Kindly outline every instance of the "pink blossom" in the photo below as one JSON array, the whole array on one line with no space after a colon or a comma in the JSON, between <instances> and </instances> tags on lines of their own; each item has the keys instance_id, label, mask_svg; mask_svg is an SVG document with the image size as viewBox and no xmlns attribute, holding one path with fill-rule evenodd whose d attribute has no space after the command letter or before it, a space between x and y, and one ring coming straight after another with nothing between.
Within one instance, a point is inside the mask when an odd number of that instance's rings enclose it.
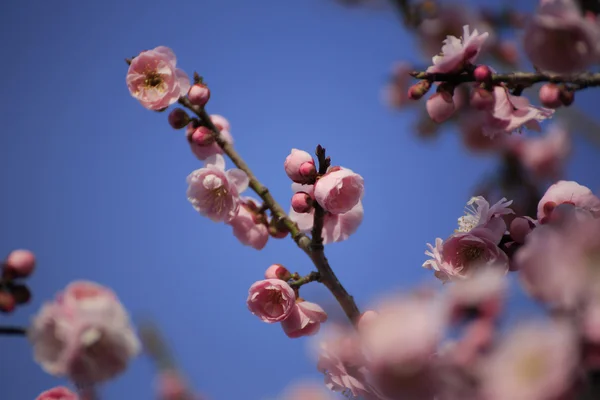
<instances>
[{"instance_id":1,"label":"pink blossom","mask_svg":"<svg viewBox=\"0 0 600 400\"><path fill-rule=\"evenodd\" d=\"M493 241L499 242L506 230L506 224L502 217L506 215L514 214L513 210L509 208L513 201L509 201L504 197L492 206L489 203L483 196L477 196L471 198L467 203L465 210L465 215L458 219L458 223L459 227L457 232L467 233L476 228L488 228L494 235Z\"/></svg>"},{"instance_id":2,"label":"pink blossom","mask_svg":"<svg viewBox=\"0 0 600 400\"><path fill-rule=\"evenodd\" d=\"M561 204L570 204L583 211L587 212L596 217L600 216L600 199L594 195L590 189L581 185L574 181L565 181L561 180L549 187L538 204L538 210L537 215L538 219L542 224L547 222L556 207Z\"/></svg>"},{"instance_id":3,"label":"pink blossom","mask_svg":"<svg viewBox=\"0 0 600 400\"><path fill-rule=\"evenodd\" d=\"M295 338L313 335L319 332L321 323L326 322L327 318L326 312L317 304L305 301L297 302L288 318L281 323L283 329L286 335L291 338Z\"/></svg>"},{"instance_id":4,"label":"pink blossom","mask_svg":"<svg viewBox=\"0 0 600 400\"><path fill-rule=\"evenodd\" d=\"M400 62L393 65L392 80L384 89L384 95L385 103L395 108L401 108L411 103L408 95L409 87L412 83L413 79L408 73L414 70L410 64L404 62Z\"/></svg>"},{"instance_id":5,"label":"pink blossom","mask_svg":"<svg viewBox=\"0 0 600 400\"><path fill-rule=\"evenodd\" d=\"M314 187L314 196L316 201L327 211L332 214L342 214L350 211L359 203L363 196L364 192L364 181L362 177L349 169L340 167L333 167L317 181Z\"/></svg>"},{"instance_id":6,"label":"pink blossom","mask_svg":"<svg viewBox=\"0 0 600 400\"><path fill-rule=\"evenodd\" d=\"M305 192L296 192L292 197L291 201L291 205L294 210L299 213L303 213L310 212L313 207L313 200L312 196Z\"/></svg>"},{"instance_id":7,"label":"pink blossom","mask_svg":"<svg viewBox=\"0 0 600 400\"><path fill-rule=\"evenodd\" d=\"M314 183L317 173L314 160L310 154L304 151L296 149L292 149L290 154L286 158L284 165L285 172L292 181L302 184L309 184Z\"/></svg>"},{"instance_id":8,"label":"pink blossom","mask_svg":"<svg viewBox=\"0 0 600 400\"><path fill-rule=\"evenodd\" d=\"M538 178L544 178L557 179L561 174L571 150L571 145L569 132L563 127L559 125L552 125L544 136L540 137L526 138L516 137L513 141L509 142L513 151L518 157L522 164L532 172Z\"/></svg>"},{"instance_id":9,"label":"pink blossom","mask_svg":"<svg viewBox=\"0 0 600 400\"><path fill-rule=\"evenodd\" d=\"M30 276L34 269L35 269L36 259L35 255L31 251L19 249L11 252L8 256L4 264L4 269L3 274L8 274L15 277L25 277Z\"/></svg>"},{"instance_id":10,"label":"pink blossom","mask_svg":"<svg viewBox=\"0 0 600 400\"><path fill-rule=\"evenodd\" d=\"M257 208L257 202L253 199L248 197L240 198L241 202L237 215L231 220L228 223L233 229L234 236L244 245L252 247L257 250L260 250L264 248L268 242L269 236L268 228L266 222L261 220L255 211Z\"/></svg>"},{"instance_id":11,"label":"pink blossom","mask_svg":"<svg viewBox=\"0 0 600 400\"><path fill-rule=\"evenodd\" d=\"M558 398L569 390L574 381L575 370L578 360L578 354L577 339L575 333L566 323L557 322L549 323L530 323L519 326L509 333L486 361L481 369L482 389L486 400L541 400Z\"/></svg>"},{"instance_id":12,"label":"pink blossom","mask_svg":"<svg viewBox=\"0 0 600 400\"><path fill-rule=\"evenodd\" d=\"M281 264L272 264L265 272L265 279L278 279L286 281L292 278L290 271Z\"/></svg>"},{"instance_id":13,"label":"pink blossom","mask_svg":"<svg viewBox=\"0 0 600 400\"><path fill-rule=\"evenodd\" d=\"M159 373L158 378L156 383L159 400L180 400L187 399L188 391L187 385L180 374L174 370L166 370Z\"/></svg>"},{"instance_id":14,"label":"pink blossom","mask_svg":"<svg viewBox=\"0 0 600 400\"><path fill-rule=\"evenodd\" d=\"M144 107L151 110L161 110L176 102L181 96L185 96L190 88L189 78L186 73L176 67L176 57L172 50L164 46L159 46L152 50L142 52L131 61L126 79L127 85L132 96L139 100Z\"/></svg>"},{"instance_id":15,"label":"pink blossom","mask_svg":"<svg viewBox=\"0 0 600 400\"><path fill-rule=\"evenodd\" d=\"M485 113L471 109L461 113L459 117L458 123L463 143L468 150L479 153L492 152L500 152L505 148L507 135L497 135L492 138L488 137L483 134L483 127L487 120L487 117Z\"/></svg>"},{"instance_id":16,"label":"pink blossom","mask_svg":"<svg viewBox=\"0 0 600 400\"><path fill-rule=\"evenodd\" d=\"M206 216L215 222L230 222L237 216L240 206L239 194L245 190L248 186L249 181L247 175L242 170L236 169L232 169L225 171L225 159L219 154L215 154L207 159L204 167L194 171L187 177L187 182L189 186L187 192L188 199L192 205L201 215Z\"/></svg>"},{"instance_id":17,"label":"pink blossom","mask_svg":"<svg viewBox=\"0 0 600 400\"><path fill-rule=\"evenodd\" d=\"M560 74L568 74L578 72L587 68L597 60L598 52L598 42L600 38L600 30L597 24L585 18L578 5L574 0L555 0L543 2L525 29L524 42L524 48L527 55L537 68L550 72Z\"/></svg>"},{"instance_id":18,"label":"pink blossom","mask_svg":"<svg viewBox=\"0 0 600 400\"><path fill-rule=\"evenodd\" d=\"M473 63L479 54L483 45L489 34L485 33L479 34L476 28L471 34L468 24L463 27L463 35L460 39L453 36L447 36L443 43L442 50L442 55L437 55L432 58L433 66L428 67L427 72L434 73L448 73L457 72L463 69L465 65Z\"/></svg>"},{"instance_id":19,"label":"pink blossom","mask_svg":"<svg viewBox=\"0 0 600 400\"><path fill-rule=\"evenodd\" d=\"M210 129L203 127L196 127L192 124L188 125L186 134L192 151L199 160L205 160L209 157L216 154L223 154L223 150L216 142ZM221 138L226 142L233 145L234 141L230 131L230 124L225 118L219 115L213 114L211 116L211 120L215 126L219 129Z\"/></svg>"},{"instance_id":20,"label":"pink blossom","mask_svg":"<svg viewBox=\"0 0 600 400\"><path fill-rule=\"evenodd\" d=\"M208 87L204 84L195 84L189 89L188 96L189 99L192 104L197 105L201 107L204 107L210 98L210 91Z\"/></svg>"},{"instance_id":21,"label":"pink blossom","mask_svg":"<svg viewBox=\"0 0 600 400\"><path fill-rule=\"evenodd\" d=\"M448 286L447 296L448 302L456 315L461 316L464 311L476 309L480 312L480 317L491 319L496 318L501 310L508 284L506 277L506 271L491 268L482 270L474 273L470 279L460 280Z\"/></svg>"},{"instance_id":22,"label":"pink blossom","mask_svg":"<svg viewBox=\"0 0 600 400\"><path fill-rule=\"evenodd\" d=\"M527 235L529 235L538 224L537 221L529 217L515 217L511 222L509 231L512 239L517 243L521 244L525 242Z\"/></svg>"},{"instance_id":23,"label":"pink blossom","mask_svg":"<svg viewBox=\"0 0 600 400\"><path fill-rule=\"evenodd\" d=\"M511 95L506 87L498 85L494 87L493 93L494 97L494 106L490 111L486 111L486 121L483 127L483 134L493 139L496 135L504 133L511 133L514 131L519 131L524 127L535 130L540 130L539 122L548 119L554 114L554 110L534 106L530 105L529 100L524 97Z\"/></svg>"},{"instance_id":24,"label":"pink blossom","mask_svg":"<svg viewBox=\"0 0 600 400\"><path fill-rule=\"evenodd\" d=\"M324 224L322 234L325 244L344 241L348 239L350 235L354 234L362 222L364 214L364 210L361 201L356 206L346 213L340 214L336 214L326 213L324 217ZM310 233L313 226L314 216L314 209L309 213L296 213L292 208L289 212L289 216L292 221L296 222L300 230L305 233Z\"/></svg>"},{"instance_id":25,"label":"pink blossom","mask_svg":"<svg viewBox=\"0 0 600 400\"><path fill-rule=\"evenodd\" d=\"M287 388L285 394L282 398L285 400L332 400L332 399L328 391L324 389L322 384L318 385L313 383L299 383L301 384L296 384Z\"/></svg>"},{"instance_id":26,"label":"pink blossom","mask_svg":"<svg viewBox=\"0 0 600 400\"><path fill-rule=\"evenodd\" d=\"M561 95L561 91L558 85L551 83L542 85L539 91L539 95L540 101L543 106L550 108L559 108L562 104Z\"/></svg>"},{"instance_id":27,"label":"pink blossom","mask_svg":"<svg viewBox=\"0 0 600 400\"><path fill-rule=\"evenodd\" d=\"M247 303L249 310L263 321L268 323L281 322L290 316L294 309L296 297L293 289L284 281L277 279L265 279L254 283L250 288Z\"/></svg>"},{"instance_id":28,"label":"pink blossom","mask_svg":"<svg viewBox=\"0 0 600 400\"><path fill-rule=\"evenodd\" d=\"M431 357L435 352L439 342L443 337L447 319L447 308L436 298L424 298L417 296L395 299L389 299L378 311L378 315L366 324L361 325L360 335L369 367L378 370L383 368L402 369L409 369L413 370L422 368L429 363Z\"/></svg>"},{"instance_id":29,"label":"pink blossom","mask_svg":"<svg viewBox=\"0 0 600 400\"><path fill-rule=\"evenodd\" d=\"M79 400L79 396L75 393L65 387L59 386L45 391L38 396L35 400Z\"/></svg>"},{"instance_id":30,"label":"pink blossom","mask_svg":"<svg viewBox=\"0 0 600 400\"><path fill-rule=\"evenodd\" d=\"M456 109L453 96L449 93L445 91L438 91L429 98L426 103L426 110L431 119L438 124L443 122L449 119L454 113Z\"/></svg>"},{"instance_id":31,"label":"pink blossom","mask_svg":"<svg viewBox=\"0 0 600 400\"><path fill-rule=\"evenodd\" d=\"M131 326L128 314L114 293L105 287L91 282L77 281L67 286L63 292L59 293L54 301L45 303L34 318L28 334L33 346L35 359L47 373L57 376L66 376L77 383L90 384L102 382L112 378L124 371L130 359L138 354L141 346Z\"/></svg>"},{"instance_id":32,"label":"pink blossom","mask_svg":"<svg viewBox=\"0 0 600 400\"><path fill-rule=\"evenodd\" d=\"M466 233L455 233L443 241L438 238L434 247L428 243L429 250L424 253L432 258L423 264L423 268L433 269L437 278L443 281L468 278L481 269L490 268L497 268L503 271L508 271L509 261L507 255L497 247L497 234L485 228L478 228Z\"/></svg>"}]
</instances>

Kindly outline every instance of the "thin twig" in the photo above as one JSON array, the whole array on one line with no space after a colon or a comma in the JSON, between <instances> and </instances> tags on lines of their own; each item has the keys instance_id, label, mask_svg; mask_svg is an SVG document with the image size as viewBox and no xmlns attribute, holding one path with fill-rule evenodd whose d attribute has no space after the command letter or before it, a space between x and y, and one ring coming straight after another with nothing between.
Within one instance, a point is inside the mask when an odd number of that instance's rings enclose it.
<instances>
[{"instance_id":1,"label":"thin twig","mask_svg":"<svg viewBox=\"0 0 600 400\"><path fill-rule=\"evenodd\" d=\"M25 327L11 326L0 326L0 335L24 336L28 335L27 334L27 330Z\"/></svg>"},{"instance_id":2,"label":"thin twig","mask_svg":"<svg viewBox=\"0 0 600 400\"><path fill-rule=\"evenodd\" d=\"M297 279L291 282L289 282L289 285L293 288L298 288L304 285L314 281L320 281L320 276L319 272L313 271L312 270L309 274L303 277Z\"/></svg>"}]
</instances>

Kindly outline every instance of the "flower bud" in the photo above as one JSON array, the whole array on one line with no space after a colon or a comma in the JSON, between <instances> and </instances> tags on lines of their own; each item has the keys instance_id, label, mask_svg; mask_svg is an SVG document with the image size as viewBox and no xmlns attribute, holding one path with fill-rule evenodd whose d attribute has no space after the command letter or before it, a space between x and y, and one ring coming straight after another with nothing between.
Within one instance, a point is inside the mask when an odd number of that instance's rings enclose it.
<instances>
[{"instance_id":1,"label":"flower bud","mask_svg":"<svg viewBox=\"0 0 600 400\"><path fill-rule=\"evenodd\" d=\"M278 239L285 238L289 232L287 228L284 224L283 221L273 217L269 223L268 230L270 235L274 238Z\"/></svg>"},{"instance_id":2,"label":"flower bud","mask_svg":"<svg viewBox=\"0 0 600 400\"><path fill-rule=\"evenodd\" d=\"M3 276L23 278L29 276L34 270L36 261L35 256L31 251L25 250L15 250L10 253L4 264Z\"/></svg>"},{"instance_id":3,"label":"flower bud","mask_svg":"<svg viewBox=\"0 0 600 400\"><path fill-rule=\"evenodd\" d=\"M168 121L173 129L182 129L187 126L190 121L190 118L186 112L186 111L180 108L174 108L170 113L168 117Z\"/></svg>"},{"instance_id":4,"label":"flower bud","mask_svg":"<svg viewBox=\"0 0 600 400\"><path fill-rule=\"evenodd\" d=\"M560 90L560 94L559 96L560 100L564 106L569 106L574 102L575 96L575 91L563 86Z\"/></svg>"},{"instance_id":5,"label":"flower bud","mask_svg":"<svg viewBox=\"0 0 600 400\"><path fill-rule=\"evenodd\" d=\"M518 243L523 244L527 235L535 228L535 224L528 219L524 217L517 217L511 222L509 230L511 238Z\"/></svg>"},{"instance_id":6,"label":"flower bud","mask_svg":"<svg viewBox=\"0 0 600 400\"><path fill-rule=\"evenodd\" d=\"M292 275L289 270L280 264L273 264L266 270L265 275L265 279L278 279L282 280L287 281L291 279Z\"/></svg>"},{"instance_id":7,"label":"flower bud","mask_svg":"<svg viewBox=\"0 0 600 400\"><path fill-rule=\"evenodd\" d=\"M477 87L472 91L470 101L470 105L475 108L479 110L489 110L494 107L495 102L493 94L487 90L482 88Z\"/></svg>"},{"instance_id":8,"label":"flower bud","mask_svg":"<svg viewBox=\"0 0 600 400\"><path fill-rule=\"evenodd\" d=\"M193 85L190 89L188 93L188 98L192 104L202 107L204 107L208 101L210 97L210 91L208 87L204 84L197 83Z\"/></svg>"},{"instance_id":9,"label":"flower bud","mask_svg":"<svg viewBox=\"0 0 600 400\"><path fill-rule=\"evenodd\" d=\"M291 180L297 183L306 184L312 184L316 178L317 172L314 161L311 155L303 150L293 149L284 162L284 166L286 173Z\"/></svg>"},{"instance_id":10,"label":"flower bud","mask_svg":"<svg viewBox=\"0 0 600 400\"><path fill-rule=\"evenodd\" d=\"M455 112L455 107L452 96L450 93L443 91L438 91L427 100L426 105L426 109L431 119L438 124L443 122L450 118Z\"/></svg>"},{"instance_id":11,"label":"flower bud","mask_svg":"<svg viewBox=\"0 0 600 400\"><path fill-rule=\"evenodd\" d=\"M491 80L492 76L492 72L488 66L484 65L479 65L481 66L476 67L474 71L474 77L477 82L488 82Z\"/></svg>"},{"instance_id":12,"label":"flower bud","mask_svg":"<svg viewBox=\"0 0 600 400\"><path fill-rule=\"evenodd\" d=\"M188 130L188 140L193 143L199 146L208 146L214 143L215 139L213 134L211 130L205 126L201 126L191 130L191 132L189 127Z\"/></svg>"},{"instance_id":13,"label":"flower bud","mask_svg":"<svg viewBox=\"0 0 600 400\"><path fill-rule=\"evenodd\" d=\"M311 211L312 207L312 199L310 195L305 192L296 192L292 197L291 201L291 205L294 211L298 213L307 213Z\"/></svg>"},{"instance_id":14,"label":"flower bud","mask_svg":"<svg viewBox=\"0 0 600 400\"><path fill-rule=\"evenodd\" d=\"M424 96L429 90L431 87L431 82L427 80L422 80L416 84L411 86L408 91L408 97L412 100L418 100Z\"/></svg>"},{"instance_id":15,"label":"flower bud","mask_svg":"<svg viewBox=\"0 0 600 400\"><path fill-rule=\"evenodd\" d=\"M558 86L549 82L548 84L545 84L540 88L539 93L540 102L541 102L543 106L554 109L560 107L562 103L560 96L560 90Z\"/></svg>"},{"instance_id":16,"label":"flower bud","mask_svg":"<svg viewBox=\"0 0 600 400\"><path fill-rule=\"evenodd\" d=\"M12 294L8 292L3 291L1 292L0 293L0 312L7 313L13 312L16 306L16 302L15 299Z\"/></svg>"}]
</instances>

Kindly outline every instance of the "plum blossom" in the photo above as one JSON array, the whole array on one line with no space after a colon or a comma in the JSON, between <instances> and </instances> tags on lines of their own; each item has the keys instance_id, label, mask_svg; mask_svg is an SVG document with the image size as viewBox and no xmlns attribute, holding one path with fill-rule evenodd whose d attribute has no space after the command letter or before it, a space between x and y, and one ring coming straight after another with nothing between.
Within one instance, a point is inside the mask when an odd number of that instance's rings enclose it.
<instances>
[{"instance_id":1,"label":"plum blossom","mask_svg":"<svg viewBox=\"0 0 600 400\"><path fill-rule=\"evenodd\" d=\"M317 304L306 301L300 301L302 302L297 302L291 313L281 324L286 335L291 338L297 338L303 336L307 336L314 335L319 332L321 323L327 322L327 313Z\"/></svg>"},{"instance_id":2,"label":"plum blossom","mask_svg":"<svg viewBox=\"0 0 600 400\"><path fill-rule=\"evenodd\" d=\"M524 37L524 49L527 55L536 67L548 72L559 74L568 74L582 71L597 61L598 53L598 45L600 37L600 27L593 21L585 17L578 4L572 0L550 0L542 3L525 28Z\"/></svg>"},{"instance_id":3,"label":"plum blossom","mask_svg":"<svg viewBox=\"0 0 600 400\"><path fill-rule=\"evenodd\" d=\"M38 396L35 400L79 400L79 396L67 388L62 386L59 386L45 391Z\"/></svg>"},{"instance_id":4,"label":"plum blossom","mask_svg":"<svg viewBox=\"0 0 600 400\"><path fill-rule=\"evenodd\" d=\"M126 78L127 85L132 96L139 100L144 107L151 110L161 110L166 108L177 101L181 96L185 96L190 88L190 83L189 78L185 72L180 69L176 68L176 56L170 48L163 46L159 46L152 50L144 51L132 60Z\"/></svg>"},{"instance_id":5,"label":"plum blossom","mask_svg":"<svg viewBox=\"0 0 600 400\"><path fill-rule=\"evenodd\" d=\"M364 210L361 201L348 212L341 214L337 214L325 213L322 234L324 244L344 241L348 239L351 235L355 233L362 222L364 214ZM308 213L297 213L291 208L288 215L292 221L296 222L300 230L304 233L310 233L313 226L314 218L314 210Z\"/></svg>"},{"instance_id":6,"label":"plum blossom","mask_svg":"<svg viewBox=\"0 0 600 400\"><path fill-rule=\"evenodd\" d=\"M498 242L506 230L506 224L502 217L510 214L514 214L513 210L509 208L513 201L503 198L491 206L487 200L482 196L477 196L471 198L467 203L465 210L465 215L458 218L458 228L457 232L466 233L471 231L476 228L486 228L493 232L497 235Z\"/></svg>"},{"instance_id":7,"label":"plum blossom","mask_svg":"<svg viewBox=\"0 0 600 400\"><path fill-rule=\"evenodd\" d=\"M9 275L22 278L26 277L32 274L35 268L36 260L34 253L28 250L19 249L17 250L13 250L8 256L3 265L3 269L2 273L5 275Z\"/></svg>"},{"instance_id":8,"label":"plum blossom","mask_svg":"<svg viewBox=\"0 0 600 400\"><path fill-rule=\"evenodd\" d=\"M268 227L265 221L261 220L259 216L256 212L258 206L255 200L249 197L242 197L237 215L227 223L233 228L233 235L244 245L252 247L257 250L263 249L267 244L269 237Z\"/></svg>"},{"instance_id":9,"label":"plum blossom","mask_svg":"<svg viewBox=\"0 0 600 400\"><path fill-rule=\"evenodd\" d=\"M486 119L481 132L486 136L493 138L498 134L511 133L515 131L519 131L524 127L539 131L540 129L540 122L552 117L554 110L545 108L532 106L526 97L511 95L506 87L497 84L493 89L494 105L492 109L488 111L481 111L485 113Z\"/></svg>"},{"instance_id":10,"label":"plum blossom","mask_svg":"<svg viewBox=\"0 0 600 400\"><path fill-rule=\"evenodd\" d=\"M508 285L506 277L506 272L500 269L491 268L479 271L473 275L470 279L457 281L448 287L447 296L448 302L454 314L460 316L465 311L475 310L479 311L480 317L492 319L498 316L502 306Z\"/></svg>"},{"instance_id":11,"label":"plum blossom","mask_svg":"<svg viewBox=\"0 0 600 400\"><path fill-rule=\"evenodd\" d=\"M247 300L247 305L250 311L264 322L269 323L281 322L290 316L294 309L296 297L293 289L285 282L279 279L265 279L254 283L250 288Z\"/></svg>"},{"instance_id":12,"label":"plum blossom","mask_svg":"<svg viewBox=\"0 0 600 400\"><path fill-rule=\"evenodd\" d=\"M290 153L286 158L284 162L284 169L289 178L296 183L303 184L312 184L317 176L317 172L314 160L308 152L296 149L292 149Z\"/></svg>"},{"instance_id":13,"label":"plum blossom","mask_svg":"<svg viewBox=\"0 0 600 400\"><path fill-rule=\"evenodd\" d=\"M33 320L28 335L33 345L35 359L47 373L57 376L65 376L77 383L86 384L100 383L112 378L124 371L131 359L139 353L141 345L133 330L127 312L111 290L95 283L83 281L77 281L68 285L53 301L45 303Z\"/></svg>"},{"instance_id":14,"label":"plum blossom","mask_svg":"<svg viewBox=\"0 0 600 400\"><path fill-rule=\"evenodd\" d=\"M582 213L587 213L595 217L600 216L600 199L594 195L590 189L581 185L574 181L567 181L561 180L549 187L538 204L537 218L542 224L548 221L556 207L562 204L569 204L575 206L576 209Z\"/></svg>"},{"instance_id":15,"label":"plum blossom","mask_svg":"<svg viewBox=\"0 0 600 400\"><path fill-rule=\"evenodd\" d=\"M299 383L286 388L284 396L283 395L282 400L332 400L330 393L324 389L322 384L310 383L306 383L302 382L304 383Z\"/></svg>"},{"instance_id":16,"label":"plum blossom","mask_svg":"<svg viewBox=\"0 0 600 400\"><path fill-rule=\"evenodd\" d=\"M245 172L236 168L225 171L225 159L219 154L215 154L207 159L204 167L194 171L187 177L188 188L187 193L188 200L192 205L200 214L209 218L215 222L230 222L237 216L240 206L240 201L239 194L245 190L248 186L249 180Z\"/></svg>"},{"instance_id":17,"label":"plum blossom","mask_svg":"<svg viewBox=\"0 0 600 400\"><path fill-rule=\"evenodd\" d=\"M565 322L540 323L530 323L519 326L509 333L485 362L481 368L482 390L485 399L494 400L541 400L559 398L569 390L574 381L574 375L578 360L578 347L577 338L574 331Z\"/></svg>"},{"instance_id":18,"label":"plum blossom","mask_svg":"<svg viewBox=\"0 0 600 400\"><path fill-rule=\"evenodd\" d=\"M364 192L364 181L362 177L349 169L340 167L331 167L327 173L318 179L314 186L314 198L325 210L332 214L342 214L350 211L359 203L363 196Z\"/></svg>"},{"instance_id":19,"label":"plum blossom","mask_svg":"<svg viewBox=\"0 0 600 400\"><path fill-rule=\"evenodd\" d=\"M187 126L186 134L190 147L190 148L195 156L200 160L205 160L209 157L216 154L223 154L223 150L214 139L212 132L207 128L202 126L196 127L192 122ZM221 138L226 142L233 145L234 141L230 131L230 124L225 118L219 115L213 114L211 116L211 120L215 126L219 129Z\"/></svg>"},{"instance_id":20,"label":"plum blossom","mask_svg":"<svg viewBox=\"0 0 600 400\"><path fill-rule=\"evenodd\" d=\"M437 55L432 58L433 66L428 67L427 72L434 73L448 73L457 72L463 69L466 64L470 64L474 62L479 54L483 45L489 34L486 32L481 34L475 29L471 33L468 25L463 25L463 38L459 38L452 36L447 36L443 43L441 55Z\"/></svg>"}]
</instances>

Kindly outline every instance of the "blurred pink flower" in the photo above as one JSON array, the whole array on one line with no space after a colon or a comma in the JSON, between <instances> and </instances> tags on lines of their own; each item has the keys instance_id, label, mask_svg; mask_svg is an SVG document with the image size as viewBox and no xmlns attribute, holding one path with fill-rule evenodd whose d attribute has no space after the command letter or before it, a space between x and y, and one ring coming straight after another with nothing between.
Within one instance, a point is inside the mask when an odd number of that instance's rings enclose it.
<instances>
[{"instance_id":1,"label":"blurred pink flower","mask_svg":"<svg viewBox=\"0 0 600 400\"><path fill-rule=\"evenodd\" d=\"M556 207L562 204L571 204L583 212L587 212L592 216L596 217L600 216L600 199L594 195L590 189L581 185L574 181L567 181L561 180L550 186L547 190L538 204L538 210L537 214L538 220L542 224L548 221Z\"/></svg>"},{"instance_id":2,"label":"blurred pink flower","mask_svg":"<svg viewBox=\"0 0 600 400\"><path fill-rule=\"evenodd\" d=\"M349 211L342 214L336 214L326 213L324 217L324 224L322 234L325 244L344 241L354 234L362 222L364 214L364 209L360 201ZM305 233L310 233L313 226L314 218L314 209L309 213L297 213L292 208L289 212L289 216L292 221L296 222L300 230Z\"/></svg>"},{"instance_id":3,"label":"blurred pink flower","mask_svg":"<svg viewBox=\"0 0 600 400\"><path fill-rule=\"evenodd\" d=\"M343 214L353 209L362 199L364 192L364 181L362 177L349 169L340 167L331 167L327 173L318 179L314 186L314 196L317 202L327 211L332 214Z\"/></svg>"},{"instance_id":4,"label":"blurred pink flower","mask_svg":"<svg viewBox=\"0 0 600 400\"><path fill-rule=\"evenodd\" d=\"M188 200L192 205L200 214L209 218L215 222L230 222L238 213L240 206L239 194L245 190L248 186L249 181L247 175L242 170L236 169L232 169L225 171L225 159L219 154L215 154L207 159L204 167L194 171L187 177L188 188L187 193Z\"/></svg>"},{"instance_id":5,"label":"blurred pink flower","mask_svg":"<svg viewBox=\"0 0 600 400\"><path fill-rule=\"evenodd\" d=\"M473 274L470 279L457 281L447 287L447 300L451 309L455 315L460 316L466 311L475 309L479 311L480 317L490 319L494 319L499 315L504 301L508 283L506 276L506 270L489 268L479 271Z\"/></svg>"},{"instance_id":6,"label":"blurred pink flower","mask_svg":"<svg viewBox=\"0 0 600 400\"><path fill-rule=\"evenodd\" d=\"M308 152L294 148L284 161L284 168L287 175L293 182L301 184L312 184L317 176L317 172L313 158Z\"/></svg>"},{"instance_id":7,"label":"blurred pink flower","mask_svg":"<svg viewBox=\"0 0 600 400\"><path fill-rule=\"evenodd\" d=\"M305 301L297 302L290 315L281 324L286 335L291 338L295 338L313 335L319 332L321 323L326 322L327 318L326 312L317 304Z\"/></svg>"},{"instance_id":8,"label":"blurred pink flower","mask_svg":"<svg viewBox=\"0 0 600 400\"><path fill-rule=\"evenodd\" d=\"M237 215L227 223L233 228L233 235L244 245L252 247L257 250L262 250L267 244L269 237L268 227L264 222L258 219L254 210L258 207L256 201L249 197L242 197L239 209ZM248 203L256 205L252 208Z\"/></svg>"},{"instance_id":9,"label":"blurred pink flower","mask_svg":"<svg viewBox=\"0 0 600 400\"><path fill-rule=\"evenodd\" d=\"M36 258L34 253L28 250L18 249L10 252L3 266L2 274L21 278L29 276L35 270Z\"/></svg>"},{"instance_id":10,"label":"blurred pink flower","mask_svg":"<svg viewBox=\"0 0 600 400\"><path fill-rule=\"evenodd\" d=\"M552 117L554 110L545 108L532 106L527 98L520 96L511 95L506 87L498 85L494 87L494 107L489 111L483 111L487 117L482 129L483 134L493 139L497 134L511 133L515 131L519 131L524 127L539 131L540 129L540 122Z\"/></svg>"},{"instance_id":11,"label":"blurred pink flower","mask_svg":"<svg viewBox=\"0 0 600 400\"><path fill-rule=\"evenodd\" d=\"M180 400L187 399L188 392L188 388L186 383L180 374L174 370L167 370L159 372L156 381L156 391L157 391L159 400Z\"/></svg>"},{"instance_id":12,"label":"blurred pink flower","mask_svg":"<svg viewBox=\"0 0 600 400\"><path fill-rule=\"evenodd\" d=\"M459 72L464 68L466 64L470 64L474 62L479 54L483 45L489 34L485 33L480 34L475 28L472 33L466 24L463 28L463 35L460 39L453 36L447 36L443 43L441 55L433 56L432 60L433 66L428 67L427 72L434 73L446 73Z\"/></svg>"},{"instance_id":13,"label":"blurred pink flower","mask_svg":"<svg viewBox=\"0 0 600 400\"><path fill-rule=\"evenodd\" d=\"M303 382L288 386L285 391L282 400L333 400L330 394L330 392L325 389L322 384L310 383L306 382Z\"/></svg>"},{"instance_id":14,"label":"blurred pink flower","mask_svg":"<svg viewBox=\"0 0 600 400\"><path fill-rule=\"evenodd\" d=\"M134 332L127 313L114 293L101 285L84 281L76 281L67 286L63 292L59 293L54 301L45 303L34 318L28 334L33 346L35 359L47 373L57 376L65 376L78 383L87 384L99 383L112 378L124 371L131 359L139 353L141 345Z\"/></svg>"},{"instance_id":15,"label":"blurred pink flower","mask_svg":"<svg viewBox=\"0 0 600 400\"><path fill-rule=\"evenodd\" d=\"M426 110L429 116L434 122L439 124L444 122L450 118L455 112L457 107L455 105L454 101L454 97L449 93L445 91L436 91L426 102Z\"/></svg>"},{"instance_id":16,"label":"blurred pink flower","mask_svg":"<svg viewBox=\"0 0 600 400\"><path fill-rule=\"evenodd\" d=\"M79 400L79 396L75 393L65 387L60 386L48 390L40 394L35 400Z\"/></svg>"},{"instance_id":17,"label":"blurred pink flower","mask_svg":"<svg viewBox=\"0 0 600 400\"><path fill-rule=\"evenodd\" d=\"M509 333L485 362L481 369L482 389L486 400L537 400L556 399L569 390L574 381L574 375L578 360L578 346L576 334L566 323L558 322L546 323L530 323L519 326Z\"/></svg>"},{"instance_id":18,"label":"blurred pink flower","mask_svg":"<svg viewBox=\"0 0 600 400\"><path fill-rule=\"evenodd\" d=\"M395 108L402 108L407 105L413 103L411 99L409 99L408 93L409 87L413 82L414 79L409 74L413 69L412 65L405 62L399 62L393 65L392 80L384 89L383 95L385 103Z\"/></svg>"},{"instance_id":19,"label":"blurred pink flower","mask_svg":"<svg viewBox=\"0 0 600 400\"><path fill-rule=\"evenodd\" d=\"M161 110L176 102L181 96L185 96L190 88L190 83L189 78L185 72L176 67L176 57L172 50L164 46L159 46L152 50L142 52L136 57L131 62L126 78L127 85L132 96L139 100L144 107L151 110Z\"/></svg>"},{"instance_id":20,"label":"blurred pink flower","mask_svg":"<svg viewBox=\"0 0 600 400\"><path fill-rule=\"evenodd\" d=\"M485 113L472 110L467 110L459 115L458 126L460 130L462 141L466 148L471 151L476 153L499 152L505 148L507 135L497 135L491 138L483 134L483 127L487 118Z\"/></svg>"},{"instance_id":21,"label":"blurred pink flower","mask_svg":"<svg viewBox=\"0 0 600 400\"><path fill-rule=\"evenodd\" d=\"M540 6L525 28L523 40L525 52L535 66L545 71L560 74L568 74L582 71L598 60L598 45L600 38L600 27L594 22L585 17L578 4L572 0L553 0L542 2Z\"/></svg>"},{"instance_id":22,"label":"blurred pink flower","mask_svg":"<svg viewBox=\"0 0 600 400\"><path fill-rule=\"evenodd\" d=\"M279 279L265 279L254 283L250 288L247 303L249 310L263 321L269 323L281 322L290 316L293 311L295 306L296 296L293 289L285 282Z\"/></svg>"}]
</instances>

